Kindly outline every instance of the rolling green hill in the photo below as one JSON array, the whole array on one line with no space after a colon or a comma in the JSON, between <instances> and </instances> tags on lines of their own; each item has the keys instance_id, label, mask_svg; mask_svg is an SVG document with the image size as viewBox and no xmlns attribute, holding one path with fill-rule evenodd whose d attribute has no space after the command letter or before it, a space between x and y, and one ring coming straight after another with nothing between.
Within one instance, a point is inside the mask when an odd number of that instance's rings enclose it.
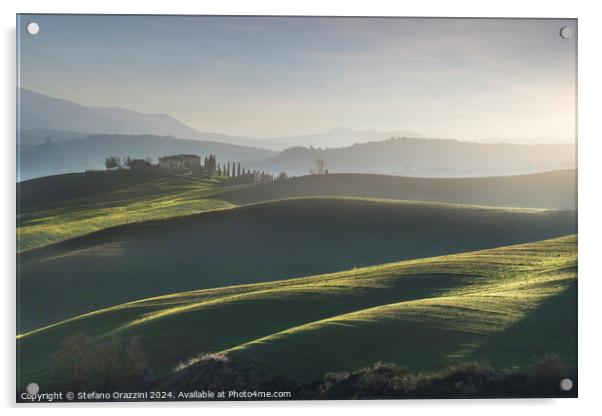
<instances>
[{"instance_id":1,"label":"rolling green hill","mask_svg":"<svg viewBox=\"0 0 602 416\"><path fill-rule=\"evenodd\" d=\"M48 176L17 183L19 209L24 212L38 211L69 206L77 206L85 204L118 203L135 197L152 196L159 196L180 191L184 188L193 186L196 182L155 170L143 171L115 170L104 170ZM161 184L165 186L157 186Z\"/></svg>"},{"instance_id":2,"label":"rolling green hill","mask_svg":"<svg viewBox=\"0 0 602 416\"><path fill-rule=\"evenodd\" d=\"M195 363L194 357L209 353L219 353L232 360L253 361L264 367L303 381L312 381L329 371L352 370L380 361L397 363L414 370L434 369L458 361L485 359L497 367L527 365L534 357L554 352L571 365L576 364L576 287L577 241L575 235L561 238L488 250L386 264L311 277L177 293L116 306L85 315L18 337L18 389L34 380L46 390L68 386L65 376L51 364L49 356L67 336L83 332L102 343L115 335L127 340L138 335L155 376L169 375L180 362Z\"/></svg>"},{"instance_id":3,"label":"rolling green hill","mask_svg":"<svg viewBox=\"0 0 602 416\"><path fill-rule=\"evenodd\" d=\"M265 184L241 185L219 180L203 181L155 172L108 171L50 176L17 184L18 202L18 251L35 248L117 225L202 212L213 209L286 198L313 196L346 196L425 201L495 206L561 209L576 209L576 170L567 170L530 175L486 178L437 179L355 174L335 174L323 176L307 176Z\"/></svg>"},{"instance_id":4,"label":"rolling green hill","mask_svg":"<svg viewBox=\"0 0 602 416\"><path fill-rule=\"evenodd\" d=\"M575 210L577 201L577 170L560 170L526 175L471 178L424 178L363 174L337 174L305 176L240 189L222 193L217 197L238 205L276 199L305 196L350 196L409 200L510 207L521 207Z\"/></svg>"},{"instance_id":5,"label":"rolling green hill","mask_svg":"<svg viewBox=\"0 0 602 416\"><path fill-rule=\"evenodd\" d=\"M156 172L102 171L51 176L24 182L17 184L18 204L17 224L18 228L18 251L26 250L46 245L109 227L152 219L172 217L235 206L229 202L213 198L213 194L229 189L237 189L241 185L229 185L219 180L200 180Z\"/></svg>"},{"instance_id":6,"label":"rolling green hill","mask_svg":"<svg viewBox=\"0 0 602 416\"><path fill-rule=\"evenodd\" d=\"M271 202L168 219L135 223L107 229L45 247L26 251L18 255L19 333L93 310L137 299L174 292L312 275L396 261L462 252L532 241L574 233L576 229L575 212L520 209L510 209L400 201L338 198L303 198Z\"/></svg>"}]
</instances>

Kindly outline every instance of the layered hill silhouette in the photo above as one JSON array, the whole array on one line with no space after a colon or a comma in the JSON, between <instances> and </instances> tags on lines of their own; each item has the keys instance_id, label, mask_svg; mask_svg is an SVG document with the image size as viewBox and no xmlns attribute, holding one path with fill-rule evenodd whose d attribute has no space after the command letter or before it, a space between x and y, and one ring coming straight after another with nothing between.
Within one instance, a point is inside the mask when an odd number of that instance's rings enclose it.
<instances>
[{"instance_id":1,"label":"layered hill silhouette","mask_svg":"<svg viewBox=\"0 0 602 416\"><path fill-rule=\"evenodd\" d=\"M428 177L467 177L504 175L534 173L543 171L576 168L576 146L572 144L541 144L527 145L496 143L473 143L447 139L422 139L401 137L333 149L295 147L286 150L256 165L258 168L276 172L282 171L295 175L307 174L313 167L317 159L324 160L330 173L368 173Z\"/></svg>"},{"instance_id":2,"label":"layered hill silhouette","mask_svg":"<svg viewBox=\"0 0 602 416\"><path fill-rule=\"evenodd\" d=\"M196 130L165 114L146 114L115 107L95 107L85 106L69 101L48 96L23 88L18 88L20 120L19 128L23 130L35 130L42 129L60 131L68 131L86 134L121 134L138 135L142 134L169 135L185 138L192 138L199 134Z\"/></svg>"},{"instance_id":3,"label":"layered hill silhouette","mask_svg":"<svg viewBox=\"0 0 602 416\"><path fill-rule=\"evenodd\" d=\"M368 130L358 131L342 127L338 127L329 130L322 133L264 139L259 139L256 144L269 149L281 151L293 147L298 147L335 148L346 147L355 144L386 140L392 137L402 137L425 138L422 134L416 132L405 130L390 131Z\"/></svg>"},{"instance_id":4,"label":"layered hill silhouette","mask_svg":"<svg viewBox=\"0 0 602 416\"><path fill-rule=\"evenodd\" d=\"M418 133L407 131L356 131L344 128L335 128L322 133L274 138L257 138L200 132L166 114L145 114L118 108L87 107L68 101L46 96L24 89L19 89L19 179L23 180L47 175L102 168L105 156L113 155L156 158L163 155L187 152L205 156L212 152L222 160L249 161L249 167L277 174L284 172L295 176L307 174L317 159L323 159L331 173L368 173L430 177L461 177L521 174L561 169L572 169L576 167L576 147L573 143L528 145L496 143L473 143L444 139L425 139Z\"/></svg>"},{"instance_id":5,"label":"layered hill silhouette","mask_svg":"<svg viewBox=\"0 0 602 416\"><path fill-rule=\"evenodd\" d=\"M321 133L269 138L236 136L212 132L201 132L166 114L147 114L116 107L101 107L85 106L66 100L48 96L23 88L18 88L19 98L21 144L32 145L43 143L47 138L57 141L94 134L142 135L147 134L226 143L244 146L263 148L279 151L295 146L314 146L341 147L364 142L386 139L397 136L423 137L420 133L409 131L383 131L373 130L359 131L338 127Z\"/></svg>"}]
</instances>

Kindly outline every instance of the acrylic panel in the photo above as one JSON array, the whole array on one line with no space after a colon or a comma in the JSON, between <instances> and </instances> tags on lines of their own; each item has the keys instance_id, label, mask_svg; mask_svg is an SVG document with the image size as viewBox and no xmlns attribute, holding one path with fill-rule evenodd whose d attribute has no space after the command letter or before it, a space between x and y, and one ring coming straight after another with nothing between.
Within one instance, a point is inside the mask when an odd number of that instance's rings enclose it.
<instances>
[{"instance_id":1,"label":"acrylic panel","mask_svg":"<svg viewBox=\"0 0 602 416\"><path fill-rule=\"evenodd\" d=\"M577 397L577 206L576 115L577 19L542 19L105 15L17 15L17 402L172 401Z\"/></svg>"}]
</instances>

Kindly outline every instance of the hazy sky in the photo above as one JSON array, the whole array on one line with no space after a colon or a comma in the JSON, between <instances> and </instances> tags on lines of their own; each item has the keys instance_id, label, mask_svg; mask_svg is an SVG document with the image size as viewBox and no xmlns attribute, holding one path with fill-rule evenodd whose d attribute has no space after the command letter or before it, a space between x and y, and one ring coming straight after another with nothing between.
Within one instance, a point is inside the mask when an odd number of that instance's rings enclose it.
<instances>
[{"instance_id":1,"label":"hazy sky","mask_svg":"<svg viewBox=\"0 0 602 416\"><path fill-rule=\"evenodd\" d=\"M412 130L433 137L451 137L460 139L529 138L575 139L575 96L576 36L567 41L558 35L562 25L576 29L574 20L502 20L339 18L60 16L21 16L20 39L20 86L85 105L122 107L142 112L170 114L200 131L266 137L315 133L339 126L355 129ZM32 21L40 23L40 33L33 37L25 32L25 23Z\"/></svg>"}]
</instances>

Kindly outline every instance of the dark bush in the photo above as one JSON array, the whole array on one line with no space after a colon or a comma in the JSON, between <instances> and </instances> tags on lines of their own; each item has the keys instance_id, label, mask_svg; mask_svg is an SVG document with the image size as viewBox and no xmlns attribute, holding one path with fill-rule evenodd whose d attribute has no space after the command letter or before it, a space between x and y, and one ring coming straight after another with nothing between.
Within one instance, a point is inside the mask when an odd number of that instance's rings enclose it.
<instances>
[{"instance_id":1,"label":"dark bush","mask_svg":"<svg viewBox=\"0 0 602 416\"><path fill-rule=\"evenodd\" d=\"M541 397L577 397L576 383L572 391L566 392L560 388L560 379L570 378L575 382L576 378L558 356L545 356L534 364L527 372L518 369L495 371L487 364L480 362L472 362L455 365L439 372L410 374L404 369L393 364L377 364L372 367L361 369L355 372L328 373L321 382L317 383L313 391L304 391L310 398L313 392L316 397L336 399L353 398L365 399L388 398L518 398Z\"/></svg>"},{"instance_id":2,"label":"dark bush","mask_svg":"<svg viewBox=\"0 0 602 416\"><path fill-rule=\"evenodd\" d=\"M433 372L411 373L396 364L377 363L372 366L353 371L333 372L325 374L323 378L308 384L301 384L253 364L233 362L224 357L208 355L197 360L159 383L159 389L187 391L194 390L247 390L270 391L291 391L293 399L396 399L474 398L576 397L576 386L569 392L562 391L559 384L561 379L568 377L575 381L575 377L558 356L544 356L525 371L519 368L504 370L495 370L484 362L470 362L455 365L440 371Z\"/></svg>"},{"instance_id":3,"label":"dark bush","mask_svg":"<svg viewBox=\"0 0 602 416\"><path fill-rule=\"evenodd\" d=\"M252 391L299 391L299 385L293 381L269 372L250 363L243 364L232 362L226 356L208 354L200 357L185 365L181 365L179 371L162 380L158 380L151 388L160 391L192 391L196 390L217 391L243 390Z\"/></svg>"}]
</instances>

